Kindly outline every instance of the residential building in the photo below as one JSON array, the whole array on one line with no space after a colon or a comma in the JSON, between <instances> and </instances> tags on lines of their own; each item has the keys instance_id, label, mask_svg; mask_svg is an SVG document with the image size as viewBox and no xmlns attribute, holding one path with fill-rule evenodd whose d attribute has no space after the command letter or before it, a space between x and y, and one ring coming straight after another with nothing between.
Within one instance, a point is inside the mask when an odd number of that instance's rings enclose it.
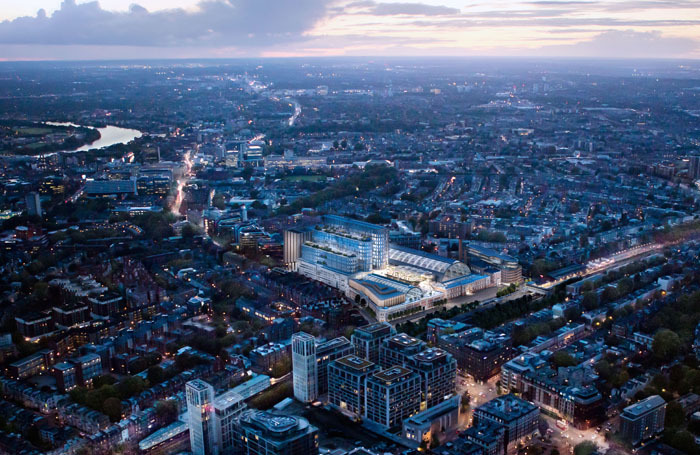
<instances>
[{"instance_id":1,"label":"residential building","mask_svg":"<svg viewBox=\"0 0 700 455\"><path fill-rule=\"evenodd\" d=\"M469 444L480 448L481 455L505 455L504 439L505 430L504 426L485 421L473 425L460 434L460 439Z\"/></svg>"},{"instance_id":2,"label":"residential building","mask_svg":"<svg viewBox=\"0 0 700 455\"><path fill-rule=\"evenodd\" d=\"M424 350L427 344L421 340L410 336L404 333L391 336L384 341L380 347L380 354L379 359L381 368L389 368L393 366L405 366L407 358Z\"/></svg>"},{"instance_id":3,"label":"residential building","mask_svg":"<svg viewBox=\"0 0 700 455\"><path fill-rule=\"evenodd\" d=\"M359 357L366 359L373 363L380 364L380 349L385 339L395 333L394 327L384 321L383 323L374 323L355 329L351 337L351 341L355 349L355 354Z\"/></svg>"},{"instance_id":4,"label":"residential building","mask_svg":"<svg viewBox=\"0 0 700 455\"><path fill-rule=\"evenodd\" d=\"M214 390L211 385L199 379L195 379L186 383L187 416L188 420L191 450L194 455L210 455L215 454L215 431L213 419L213 412Z\"/></svg>"},{"instance_id":5,"label":"residential building","mask_svg":"<svg viewBox=\"0 0 700 455\"><path fill-rule=\"evenodd\" d=\"M95 353L89 353L82 356L69 360L76 366L76 374L78 382L83 386L87 387L91 387L94 379L102 374L103 369L100 356Z\"/></svg>"},{"instance_id":6,"label":"residential building","mask_svg":"<svg viewBox=\"0 0 700 455\"><path fill-rule=\"evenodd\" d=\"M432 407L448 399L455 393L456 385L457 363L452 355L445 351L439 348L430 348L419 353L407 358L406 367L416 373L420 379L421 394L420 395L420 409L424 410Z\"/></svg>"},{"instance_id":7,"label":"residential building","mask_svg":"<svg viewBox=\"0 0 700 455\"><path fill-rule=\"evenodd\" d=\"M374 373L379 368L374 363L353 355L349 355L330 362L328 366L328 402L330 406L356 417L363 416L365 407L365 390L366 382L370 375Z\"/></svg>"},{"instance_id":8,"label":"residential building","mask_svg":"<svg viewBox=\"0 0 700 455\"><path fill-rule=\"evenodd\" d=\"M623 437L632 444L636 445L644 441L652 438L664 431L666 403L664 399L656 394L625 408L620 415L620 432Z\"/></svg>"},{"instance_id":9,"label":"residential building","mask_svg":"<svg viewBox=\"0 0 700 455\"><path fill-rule=\"evenodd\" d=\"M66 393L78 386L77 373L77 369L75 364L68 362L61 362L53 366L53 373L56 380L58 390L62 393Z\"/></svg>"},{"instance_id":10,"label":"residential building","mask_svg":"<svg viewBox=\"0 0 700 455\"><path fill-rule=\"evenodd\" d=\"M415 414L420 410L421 390L420 377L414 372L406 368L397 366L392 368L374 373L366 380L365 399L365 418L385 428L391 428L401 425L403 420Z\"/></svg>"},{"instance_id":11,"label":"residential building","mask_svg":"<svg viewBox=\"0 0 700 455\"><path fill-rule=\"evenodd\" d=\"M316 376L317 392L319 396L325 394L328 390L328 365L334 360L350 355L354 353L354 348L348 339L343 336L316 345Z\"/></svg>"},{"instance_id":12,"label":"residential building","mask_svg":"<svg viewBox=\"0 0 700 455\"><path fill-rule=\"evenodd\" d=\"M310 402L316 400L318 396L317 371L316 344L315 338L311 335L304 332L300 332L292 335L292 361L294 397L301 402Z\"/></svg>"},{"instance_id":13,"label":"residential building","mask_svg":"<svg viewBox=\"0 0 700 455\"><path fill-rule=\"evenodd\" d=\"M504 334L498 334L490 332L484 332L480 329L471 329L465 331L444 335L439 340L439 346L451 353L457 361L459 368L479 381L485 381L499 374L503 364L512 359L515 353L511 346L510 338Z\"/></svg>"},{"instance_id":14,"label":"residential building","mask_svg":"<svg viewBox=\"0 0 700 455\"><path fill-rule=\"evenodd\" d=\"M578 428L584 429L598 424L603 416L603 398L599 391L591 384L582 384L571 385L563 379L559 379L556 371L549 368L547 360L542 359L540 355L532 353L525 353L520 355L503 365L501 373L501 391L506 392L516 392L548 412L561 418Z\"/></svg>"},{"instance_id":15,"label":"residential building","mask_svg":"<svg viewBox=\"0 0 700 455\"><path fill-rule=\"evenodd\" d=\"M215 398L213 402L214 412L213 410L214 430L217 452L221 454L231 453L235 449L236 437L235 426L238 425L237 419L246 408L245 402L242 396L231 390Z\"/></svg>"}]
</instances>

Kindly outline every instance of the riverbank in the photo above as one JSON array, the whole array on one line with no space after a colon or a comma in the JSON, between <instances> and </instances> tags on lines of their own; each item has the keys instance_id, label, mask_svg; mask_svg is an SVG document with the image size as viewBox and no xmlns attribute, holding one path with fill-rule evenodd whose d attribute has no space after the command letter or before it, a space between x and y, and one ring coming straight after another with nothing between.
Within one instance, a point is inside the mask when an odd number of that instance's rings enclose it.
<instances>
[{"instance_id":1,"label":"riverbank","mask_svg":"<svg viewBox=\"0 0 700 455\"><path fill-rule=\"evenodd\" d=\"M50 154L65 150L77 150L83 147L99 142L103 137L102 133L97 129L83 126L68 124L56 124L25 121L5 120L0 122L0 140L5 144L0 154L7 155L33 156Z\"/></svg>"}]
</instances>

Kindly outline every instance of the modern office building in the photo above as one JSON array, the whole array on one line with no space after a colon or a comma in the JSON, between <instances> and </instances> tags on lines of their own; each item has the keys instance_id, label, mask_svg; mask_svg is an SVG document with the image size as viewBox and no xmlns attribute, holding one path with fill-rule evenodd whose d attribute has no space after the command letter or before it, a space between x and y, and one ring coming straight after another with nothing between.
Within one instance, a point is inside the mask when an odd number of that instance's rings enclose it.
<instances>
[{"instance_id":1,"label":"modern office building","mask_svg":"<svg viewBox=\"0 0 700 455\"><path fill-rule=\"evenodd\" d=\"M657 395L653 395L639 402L625 408L620 415L620 432L624 438L632 444L636 445L644 441L652 438L664 431L666 403L664 399Z\"/></svg>"},{"instance_id":2,"label":"modern office building","mask_svg":"<svg viewBox=\"0 0 700 455\"><path fill-rule=\"evenodd\" d=\"M397 366L392 368L374 373L366 380L365 399L365 418L385 428L400 426L405 419L419 412L420 408L421 390L420 377L414 372L406 368Z\"/></svg>"},{"instance_id":3,"label":"modern office building","mask_svg":"<svg viewBox=\"0 0 700 455\"><path fill-rule=\"evenodd\" d=\"M186 383L187 420L188 420L191 449L193 455L210 455L215 454L215 448L216 444L213 414L214 388L211 385L199 379L195 379Z\"/></svg>"},{"instance_id":4,"label":"modern office building","mask_svg":"<svg viewBox=\"0 0 700 455\"><path fill-rule=\"evenodd\" d=\"M27 212L30 216L37 216L41 217L43 214L40 197L40 194L37 192L30 192L25 195L25 200Z\"/></svg>"},{"instance_id":5,"label":"modern office building","mask_svg":"<svg viewBox=\"0 0 700 455\"><path fill-rule=\"evenodd\" d=\"M361 236L368 236L371 240L371 268L383 268L387 266L389 262L389 230L385 227L353 219L334 215L324 215L323 222L330 226L343 229L348 233Z\"/></svg>"},{"instance_id":6,"label":"modern office building","mask_svg":"<svg viewBox=\"0 0 700 455\"><path fill-rule=\"evenodd\" d=\"M142 175L137 178L136 185L136 190L139 195L150 195L167 196L167 195L171 189L172 181L170 177L166 175Z\"/></svg>"},{"instance_id":7,"label":"modern office building","mask_svg":"<svg viewBox=\"0 0 700 455\"><path fill-rule=\"evenodd\" d=\"M292 361L294 397L301 402L310 402L316 400L318 396L317 373L316 342L313 336L304 332L299 332L292 335Z\"/></svg>"},{"instance_id":8,"label":"modern office building","mask_svg":"<svg viewBox=\"0 0 700 455\"><path fill-rule=\"evenodd\" d=\"M328 390L328 366L333 360L350 355L354 353L354 348L348 339L343 336L316 345L316 376L317 392L319 396L325 394Z\"/></svg>"},{"instance_id":9,"label":"modern office building","mask_svg":"<svg viewBox=\"0 0 700 455\"><path fill-rule=\"evenodd\" d=\"M419 376L421 386L420 405L420 409L424 410L432 407L447 400L454 395L456 388L456 384L457 364L453 356L447 352L439 348L430 348L419 353L407 358L406 367L414 372Z\"/></svg>"},{"instance_id":10,"label":"modern office building","mask_svg":"<svg viewBox=\"0 0 700 455\"><path fill-rule=\"evenodd\" d=\"M405 366L407 358L416 354L424 350L427 344L423 341L403 333L392 336L384 340L380 348L380 353L379 360L382 368L389 368L393 366Z\"/></svg>"},{"instance_id":11,"label":"modern office building","mask_svg":"<svg viewBox=\"0 0 700 455\"><path fill-rule=\"evenodd\" d=\"M473 425L476 426L482 423L490 423L502 426L504 430L503 438L504 438L503 446L506 453L512 453L516 451L519 443L532 437L534 433L538 430L539 408L529 402L510 394L506 395L500 396L476 408L473 414Z\"/></svg>"},{"instance_id":12,"label":"modern office building","mask_svg":"<svg viewBox=\"0 0 700 455\"><path fill-rule=\"evenodd\" d=\"M294 395L299 401L306 402L314 401L321 395L328 391L328 365L334 360L354 353L354 347L346 337L340 337L318 344L313 336L303 332L292 335L292 360L294 387Z\"/></svg>"},{"instance_id":13,"label":"modern office building","mask_svg":"<svg viewBox=\"0 0 700 455\"><path fill-rule=\"evenodd\" d=\"M293 229L285 232L284 237L285 243L284 252L286 265L292 270L347 293L349 277L358 272L365 272L388 266L388 229L383 227L360 221L333 215L325 215L319 224L308 230Z\"/></svg>"},{"instance_id":14,"label":"modern office building","mask_svg":"<svg viewBox=\"0 0 700 455\"><path fill-rule=\"evenodd\" d=\"M130 179L128 180L91 180L87 181L84 189L85 193L88 197L103 196L111 196L131 194L134 195L137 193L136 186L136 179Z\"/></svg>"},{"instance_id":15,"label":"modern office building","mask_svg":"<svg viewBox=\"0 0 700 455\"><path fill-rule=\"evenodd\" d=\"M358 417L364 415L365 401L365 392L366 382L370 375L378 370L378 366L371 362L354 355L351 355L337 359L331 362L328 367L328 401L330 406L342 412Z\"/></svg>"},{"instance_id":16,"label":"modern office building","mask_svg":"<svg viewBox=\"0 0 700 455\"><path fill-rule=\"evenodd\" d=\"M235 428L238 424L238 418L242 412L246 409L245 401L241 395L231 390L215 398L213 404L214 410L213 414L214 424L214 429L217 453L222 454L230 453L235 449L236 437Z\"/></svg>"},{"instance_id":17,"label":"modern office building","mask_svg":"<svg viewBox=\"0 0 700 455\"><path fill-rule=\"evenodd\" d=\"M296 271L297 262L301 255L301 249L304 242L312 240L311 239L312 232L307 229L290 229L283 232L283 253L284 263L287 268L293 271Z\"/></svg>"},{"instance_id":18,"label":"modern office building","mask_svg":"<svg viewBox=\"0 0 700 455\"><path fill-rule=\"evenodd\" d=\"M236 449L233 453L244 455L315 455L319 454L318 430L305 419L300 417L274 415L268 412L250 409L242 412L234 430L236 434Z\"/></svg>"},{"instance_id":19,"label":"modern office building","mask_svg":"<svg viewBox=\"0 0 700 455\"><path fill-rule=\"evenodd\" d=\"M694 155L689 157L689 168L688 177L693 180L700 179L700 155Z\"/></svg>"},{"instance_id":20,"label":"modern office building","mask_svg":"<svg viewBox=\"0 0 700 455\"><path fill-rule=\"evenodd\" d=\"M376 364L380 364L380 350L384 341L396 332L391 324L384 322L370 324L356 329L350 338L355 350L355 355Z\"/></svg>"}]
</instances>

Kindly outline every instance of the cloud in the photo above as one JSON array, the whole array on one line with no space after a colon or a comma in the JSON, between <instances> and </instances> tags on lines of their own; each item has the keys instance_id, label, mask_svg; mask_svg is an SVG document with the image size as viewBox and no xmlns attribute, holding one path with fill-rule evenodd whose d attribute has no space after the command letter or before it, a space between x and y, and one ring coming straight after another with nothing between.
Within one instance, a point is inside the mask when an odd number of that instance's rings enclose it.
<instances>
[{"instance_id":1,"label":"cloud","mask_svg":"<svg viewBox=\"0 0 700 455\"><path fill-rule=\"evenodd\" d=\"M440 16L461 14L459 9L440 5L432 5L420 3L380 3L373 1L358 1L346 5L341 11L345 11L359 9L358 13L379 16L399 16L403 15L414 16Z\"/></svg>"},{"instance_id":2,"label":"cloud","mask_svg":"<svg viewBox=\"0 0 700 455\"><path fill-rule=\"evenodd\" d=\"M679 57L690 54L700 49L700 41L690 38L664 36L660 31L640 32L629 30L611 30L599 34L588 40L569 45L543 46L537 53L541 55L570 57L633 58L668 58Z\"/></svg>"},{"instance_id":3,"label":"cloud","mask_svg":"<svg viewBox=\"0 0 700 455\"><path fill-rule=\"evenodd\" d=\"M0 22L0 44L160 46L230 46L254 48L303 39L303 35L325 16L330 0L202 0L194 11L175 9L150 12L138 5L131 5L129 12L113 12L102 9L97 1L79 4L72 0L64 0L59 10L49 16L41 9L35 17L22 17L9 21Z\"/></svg>"}]
</instances>

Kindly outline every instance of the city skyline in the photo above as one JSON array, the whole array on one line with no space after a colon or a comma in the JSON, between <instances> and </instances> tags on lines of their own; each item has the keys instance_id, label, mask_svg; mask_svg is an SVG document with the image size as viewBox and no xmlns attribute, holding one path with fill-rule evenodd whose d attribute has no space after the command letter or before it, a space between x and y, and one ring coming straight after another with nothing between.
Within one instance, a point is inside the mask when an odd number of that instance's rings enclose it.
<instances>
[{"instance_id":1,"label":"city skyline","mask_svg":"<svg viewBox=\"0 0 700 455\"><path fill-rule=\"evenodd\" d=\"M218 0L203 2L196 0L143 0L136 2L121 0L84 1L70 0L33 0L6 6L0 14L0 60L94 60L158 58L312 57L327 56L462 56L616 58L700 58L700 3L682 0L531 1L521 0L464 2L452 0L426 0L422 2L328 0L304 0L296 2L237 0Z\"/></svg>"}]
</instances>

